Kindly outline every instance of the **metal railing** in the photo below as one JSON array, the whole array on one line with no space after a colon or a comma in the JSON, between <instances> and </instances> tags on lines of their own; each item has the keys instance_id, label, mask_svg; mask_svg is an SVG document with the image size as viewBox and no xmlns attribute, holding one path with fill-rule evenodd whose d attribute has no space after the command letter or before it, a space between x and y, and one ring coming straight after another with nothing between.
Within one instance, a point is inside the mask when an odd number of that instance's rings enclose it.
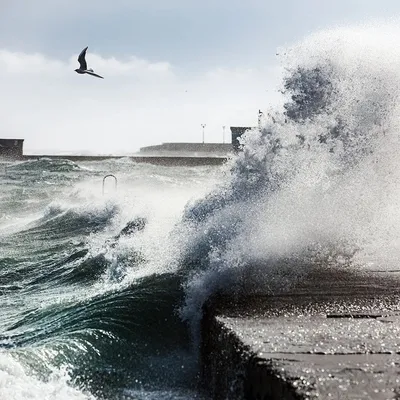
<instances>
[{"instance_id":1,"label":"metal railing","mask_svg":"<svg viewBox=\"0 0 400 400\"><path fill-rule=\"evenodd\" d=\"M105 182L108 177L110 177L114 178L115 184L116 185L114 187L116 191L117 189L117 179L113 174L109 174L105 176L104 176L103 180L102 189L102 193L104 196L104 192Z\"/></svg>"}]
</instances>

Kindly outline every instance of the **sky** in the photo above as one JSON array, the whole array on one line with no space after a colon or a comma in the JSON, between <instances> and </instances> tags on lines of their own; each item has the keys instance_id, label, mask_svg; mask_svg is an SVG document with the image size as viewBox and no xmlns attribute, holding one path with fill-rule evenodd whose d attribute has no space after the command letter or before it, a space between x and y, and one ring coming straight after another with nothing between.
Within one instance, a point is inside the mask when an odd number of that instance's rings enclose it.
<instances>
[{"instance_id":1,"label":"sky","mask_svg":"<svg viewBox=\"0 0 400 400\"><path fill-rule=\"evenodd\" d=\"M222 126L226 126L225 141L229 141L229 126L253 126L257 124L257 112L282 102L281 87L283 66L277 53L319 30L378 19L394 18L400 16L400 2L396 0L282 0L278 1L258 0L28 0L0 0L0 138L24 138L24 154L106 154L123 155L136 153L140 147L168 142L202 142L201 124L205 124L205 142L220 142L224 140ZM87 66L103 76L104 80L76 73L78 53L87 46Z\"/></svg>"}]
</instances>

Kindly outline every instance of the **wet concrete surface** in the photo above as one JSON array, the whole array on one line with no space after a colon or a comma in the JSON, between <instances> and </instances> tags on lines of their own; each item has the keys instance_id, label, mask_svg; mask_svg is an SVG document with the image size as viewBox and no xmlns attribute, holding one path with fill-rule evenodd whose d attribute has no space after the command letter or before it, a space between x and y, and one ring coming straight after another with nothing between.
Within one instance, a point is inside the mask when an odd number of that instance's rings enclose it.
<instances>
[{"instance_id":1,"label":"wet concrete surface","mask_svg":"<svg viewBox=\"0 0 400 400\"><path fill-rule=\"evenodd\" d=\"M400 273L396 271L361 273L328 269L313 270L288 292L269 296L250 296L239 300L222 296L206 305L202 331L203 379L213 398L223 399L400 399Z\"/></svg>"}]
</instances>

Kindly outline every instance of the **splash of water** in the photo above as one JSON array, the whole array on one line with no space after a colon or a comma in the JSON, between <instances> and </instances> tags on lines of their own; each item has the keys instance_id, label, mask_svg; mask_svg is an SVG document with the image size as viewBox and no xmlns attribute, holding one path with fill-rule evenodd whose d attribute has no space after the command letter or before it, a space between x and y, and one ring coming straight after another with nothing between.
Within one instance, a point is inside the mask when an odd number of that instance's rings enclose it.
<instances>
[{"instance_id":1,"label":"splash of water","mask_svg":"<svg viewBox=\"0 0 400 400\"><path fill-rule=\"evenodd\" d=\"M10 355L0 354L0 398L13 400L22 399L42 399L46 398L58 400L70 400L74 399L79 400L94 400L94 397L88 393L83 392L70 386L68 374L62 371L54 372L45 382L28 373L21 363L12 358Z\"/></svg>"},{"instance_id":2,"label":"splash of water","mask_svg":"<svg viewBox=\"0 0 400 400\"><path fill-rule=\"evenodd\" d=\"M400 255L400 247L397 239L400 235L400 168L398 132L399 124L400 64L400 28L391 24L337 28L317 33L284 51L285 74L282 81L283 107L269 110L263 129L248 131L242 139L243 150L230 164L230 176L227 182L201 200L187 207L184 219L186 231L182 257L184 263L195 265L187 283L187 297L183 315L190 318L197 315L203 302L215 292L226 292L241 295L257 292L267 293L285 289L306 273L310 265L332 265L343 268L374 268L385 267Z\"/></svg>"}]
</instances>

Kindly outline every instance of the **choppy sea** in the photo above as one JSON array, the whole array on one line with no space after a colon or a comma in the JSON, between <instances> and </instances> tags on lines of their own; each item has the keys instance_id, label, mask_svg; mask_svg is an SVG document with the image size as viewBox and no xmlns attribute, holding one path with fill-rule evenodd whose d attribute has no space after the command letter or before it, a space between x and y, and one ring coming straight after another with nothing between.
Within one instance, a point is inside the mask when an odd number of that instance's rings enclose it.
<instances>
[{"instance_id":1,"label":"choppy sea","mask_svg":"<svg viewBox=\"0 0 400 400\"><path fill-rule=\"evenodd\" d=\"M221 176L220 169L213 167L188 168L158 167L146 164L136 164L127 159L117 159L108 161L75 163L67 160L52 160L43 158L39 160L1 164L0 238L0 398L8 399L131 398L197 398L192 391L196 386L197 370L188 325L178 314L184 295L182 284L186 273L177 262L176 251L171 234L181 217L185 204L204 194ZM103 178L112 173L114 177Z\"/></svg>"},{"instance_id":2,"label":"choppy sea","mask_svg":"<svg viewBox=\"0 0 400 400\"><path fill-rule=\"evenodd\" d=\"M380 23L338 28L315 33L282 52L282 104L263 108L259 128L250 130L242 136L242 150L221 167L164 167L135 163L129 158L82 162L45 159L0 163L0 399L206 399L199 383L198 345L202 305L215 293L240 296L284 291L300 279L307 279L309 265L348 269L398 268L400 249L400 31L396 25Z\"/></svg>"}]
</instances>

